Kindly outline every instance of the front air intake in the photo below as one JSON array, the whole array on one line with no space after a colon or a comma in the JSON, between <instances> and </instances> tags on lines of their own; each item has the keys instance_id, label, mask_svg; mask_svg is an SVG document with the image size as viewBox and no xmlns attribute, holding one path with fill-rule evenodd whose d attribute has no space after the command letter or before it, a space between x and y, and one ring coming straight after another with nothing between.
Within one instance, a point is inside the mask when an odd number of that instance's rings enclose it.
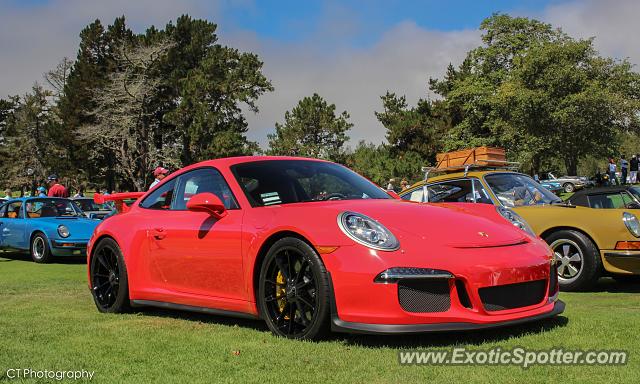
<instances>
[{"instance_id":1,"label":"front air intake","mask_svg":"<svg viewBox=\"0 0 640 384\"><path fill-rule=\"evenodd\" d=\"M432 280L405 280L398 282L398 297L400 305L405 311L415 313L423 313L446 312L451 306L449 282L447 279L436 279Z\"/></svg>"},{"instance_id":2,"label":"front air intake","mask_svg":"<svg viewBox=\"0 0 640 384\"><path fill-rule=\"evenodd\" d=\"M484 307L488 311L496 311L519 308L537 304L543 300L547 291L547 279L519 283L479 288L479 294Z\"/></svg>"}]
</instances>

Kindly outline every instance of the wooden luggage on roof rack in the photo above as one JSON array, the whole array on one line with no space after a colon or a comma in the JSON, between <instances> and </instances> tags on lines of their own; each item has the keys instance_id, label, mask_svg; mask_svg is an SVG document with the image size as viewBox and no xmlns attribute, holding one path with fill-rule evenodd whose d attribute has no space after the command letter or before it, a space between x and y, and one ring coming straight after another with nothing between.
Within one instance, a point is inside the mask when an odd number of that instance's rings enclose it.
<instances>
[{"instance_id":1,"label":"wooden luggage on roof rack","mask_svg":"<svg viewBox=\"0 0 640 384\"><path fill-rule=\"evenodd\" d=\"M506 163L506 159L505 150L502 148L483 146L469 149L437 154L436 159L436 164L435 169L442 169L460 167L462 168L466 165L474 164L475 165L494 165L502 163Z\"/></svg>"}]
</instances>

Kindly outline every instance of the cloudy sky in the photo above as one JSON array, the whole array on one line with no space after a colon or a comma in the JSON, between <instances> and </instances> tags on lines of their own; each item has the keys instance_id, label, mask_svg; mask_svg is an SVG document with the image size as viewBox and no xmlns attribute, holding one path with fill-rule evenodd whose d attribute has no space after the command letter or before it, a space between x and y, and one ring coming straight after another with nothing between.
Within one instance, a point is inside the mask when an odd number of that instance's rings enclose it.
<instances>
[{"instance_id":1,"label":"cloudy sky","mask_svg":"<svg viewBox=\"0 0 640 384\"><path fill-rule=\"evenodd\" d=\"M300 98L317 92L342 110L348 110L355 125L351 133L352 144L361 139L378 143L384 141L384 128L375 120L374 111L381 109L380 98L387 90L406 95L409 103L428 96L427 82L430 77L441 77L448 63L458 64L468 50L479 44L478 23L495 11L533 17L552 23L575 37L596 37L595 44L602 54L640 63L640 45L636 41L640 33L640 2L633 0L596 0L574 1L544 0L532 1L425 0L421 1L383 0L303 1L225 0L0 0L0 97L12 94L23 94L64 56L76 57L80 29L97 18L107 25L123 13L133 30L140 33L150 25L162 26L184 13L219 24L219 37L222 43L244 50L258 53L264 61L264 72L274 85L275 91L264 96L259 100L260 114L248 114L250 138L264 144L276 121L282 121L284 112L292 108Z\"/></svg>"}]
</instances>

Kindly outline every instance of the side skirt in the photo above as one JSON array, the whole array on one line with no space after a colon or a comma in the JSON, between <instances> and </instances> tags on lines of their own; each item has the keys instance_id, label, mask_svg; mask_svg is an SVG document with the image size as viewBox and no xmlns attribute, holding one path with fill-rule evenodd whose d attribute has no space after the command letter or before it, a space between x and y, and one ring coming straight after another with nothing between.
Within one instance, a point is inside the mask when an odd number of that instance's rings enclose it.
<instances>
[{"instance_id":1,"label":"side skirt","mask_svg":"<svg viewBox=\"0 0 640 384\"><path fill-rule=\"evenodd\" d=\"M250 319L259 319L259 317L251 314L240 312L217 309L213 308L192 306L166 302L143 300L131 300L131 305L134 307L153 307L165 309L194 312L213 315Z\"/></svg>"}]
</instances>

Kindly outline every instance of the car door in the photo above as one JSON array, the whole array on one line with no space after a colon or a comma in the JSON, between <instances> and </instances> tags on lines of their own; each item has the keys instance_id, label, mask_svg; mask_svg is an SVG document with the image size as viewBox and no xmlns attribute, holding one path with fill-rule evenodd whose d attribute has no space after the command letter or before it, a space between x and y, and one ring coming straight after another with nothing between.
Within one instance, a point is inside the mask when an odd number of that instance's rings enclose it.
<instances>
[{"instance_id":1,"label":"car door","mask_svg":"<svg viewBox=\"0 0 640 384\"><path fill-rule=\"evenodd\" d=\"M243 279L241 236L243 213L222 175L215 168L205 167L188 172L176 178L170 206L158 215L158 220L148 232L149 256L154 268L159 272L160 282L165 288L177 292L231 299L246 300L247 296ZM186 204L193 195L205 192L216 194L224 202L228 215L218 220L206 212L187 211ZM141 204L152 206L157 204L146 200Z\"/></svg>"},{"instance_id":2,"label":"car door","mask_svg":"<svg viewBox=\"0 0 640 384\"><path fill-rule=\"evenodd\" d=\"M0 230L2 233L2 243L4 248L20 250L24 250L29 248L28 239L26 239L26 222L24 217L23 202L21 201L14 201L7 204L6 209Z\"/></svg>"}]
</instances>

